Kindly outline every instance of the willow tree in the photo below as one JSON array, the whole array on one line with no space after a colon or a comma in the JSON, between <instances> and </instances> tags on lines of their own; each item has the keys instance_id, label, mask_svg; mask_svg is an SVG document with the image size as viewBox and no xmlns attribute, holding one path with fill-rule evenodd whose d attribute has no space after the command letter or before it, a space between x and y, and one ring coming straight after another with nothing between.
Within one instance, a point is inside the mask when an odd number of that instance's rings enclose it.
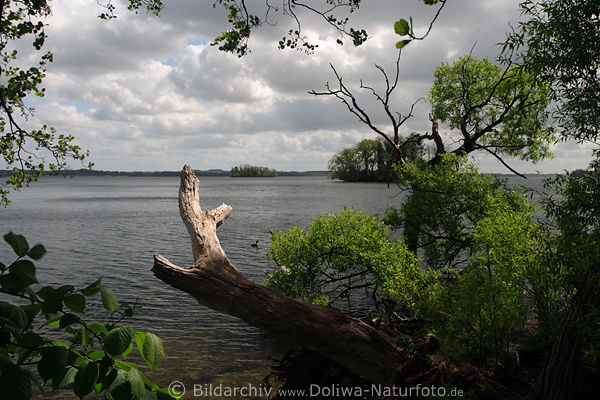
<instances>
[{"instance_id":1,"label":"willow tree","mask_svg":"<svg viewBox=\"0 0 600 400\"><path fill-rule=\"evenodd\" d=\"M423 167L433 166L439 163L443 154L467 155L476 152L488 153L512 172L518 174L505 159L509 157L517 157L534 162L550 156L549 148L556 136L555 130L547 124L548 115L546 109L550 101L550 89L548 85L538 82L532 74L510 63L503 68L486 59L480 59L467 54L451 64L443 63L434 70L434 81L427 100L431 108L430 116L431 128L424 133L401 137L401 130L404 123L413 116L415 103L404 113L393 111L393 100L398 91L400 51L391 77L382 67L377 66L385 81L385 92L380 92L361 82L359 90L370 92L384 112L386 119L376 122L369 110L359 102L356 91L348 86L334 67L335 85L327 83L325 91L310 91L315 96L333 96L339 99L347 109L387 143L392 150L393 159L401 168L407 165L409 148L429 142L434 151ZM406 206L402 209L403 217L396 219L404 230L405 239L410 249L414 251L424 243L429 243L441 231L448 235L452 229L444 225L441 219L433 225L424 226L418 213L410 212ZM419 191L419 181L409 178L415 174L400 174L402 188L414 194ZM448 128L445 134L440 131L439 123ZM460 241L460 237L452 237L450 241ZM410 197L405 204L411 204ZM431 191L428 196L434 195Z\"/></svg>"}]
</instances>

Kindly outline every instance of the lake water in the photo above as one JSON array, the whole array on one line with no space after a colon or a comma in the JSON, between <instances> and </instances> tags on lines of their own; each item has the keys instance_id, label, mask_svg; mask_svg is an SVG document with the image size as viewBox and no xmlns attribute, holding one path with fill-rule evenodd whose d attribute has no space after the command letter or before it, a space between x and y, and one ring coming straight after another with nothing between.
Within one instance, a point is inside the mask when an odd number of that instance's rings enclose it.
<instances>
[{"instance_id":1,"label":"lake water","mask_svg":"<svg viewBox=\"0 0 600 400\"><path fill-rule=\"evenodd\" d=\"M272 342L262 338L260 331L235 318L215 312L197 303L192 297L161 282L152 275L153 254L158 253L180 266L190 265L192 261L191 245L185 228L178 213L177 196L179 179L174 177L75 177L70 179L48 177L11 196L13 203L0 211L0 234L10 231L25 235L31 244L43 243L49 252L38 264L38 280L46 284L72 284L80 288L102 276L104 285L114 290L121 302L134 302L137 297L143 308L130 322L135 330L150 331L160 336L165 344L167 359L153 379L164 386L175 379L190 384L225 383L230 385L260 383L269 371L270 357L278 354ZM322 177L237 178L222 177L200 177L200 201L203 209L211 209L225 203L233 207L233 213L218 230L219 239L230 260L250 279L259 282L276 266L265 258L269 245L269 232L308 224L314 215L339 212L344 206L363 208L366 212L382 215L389 205L398 205L401 198L397 186L377 183L345 183ZM12 261L12 253L5 242L0 243L0 260L6 264ZM537 187L542 180L539 176L517 183ZM249 245L259 240L258 249Z\"/></svg>"}]
</instances>

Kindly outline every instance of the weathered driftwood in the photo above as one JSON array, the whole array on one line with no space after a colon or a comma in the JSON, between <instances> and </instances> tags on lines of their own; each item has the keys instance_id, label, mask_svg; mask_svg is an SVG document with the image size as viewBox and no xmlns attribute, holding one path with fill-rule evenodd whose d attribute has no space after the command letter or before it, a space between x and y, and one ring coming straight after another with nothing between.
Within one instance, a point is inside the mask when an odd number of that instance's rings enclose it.
<instances>
[{"instance_id":1,"label":"weathered driftwood","mask_svg":"<svg viewBox=\"0 0 600 400\"><path fill-rule=\"evenodd\" d=\"M228 259L217 238L216 230L231 213L232 208L224 204L214 210L206 211L199 208L198 181L190 167L186 165L182 171L179 198L180 213L191 237L194 263L190 269L176 266L160 255L155 255L153 271L158 278L174 287L190 294L202 304L211 308L237 317L256 327L297 345L311 349L331 359L369 381L377 383L393 383L400 360L394 342L390 337L361 321L331 309L303 303L275 292L244 277Z\"/></svg>"}]
</instances>

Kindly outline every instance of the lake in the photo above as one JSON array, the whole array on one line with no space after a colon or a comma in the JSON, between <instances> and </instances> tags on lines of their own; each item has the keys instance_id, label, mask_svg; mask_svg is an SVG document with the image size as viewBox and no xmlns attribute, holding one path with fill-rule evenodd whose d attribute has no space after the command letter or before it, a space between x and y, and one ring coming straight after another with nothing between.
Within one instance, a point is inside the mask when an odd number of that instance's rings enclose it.
<instances>
[{"instance_id":1,"label":"lake","mask_svg":"<svg viewBox=\"0 0 600 400\"><path fill-rule=\"evenodd\" d=\"M178 213L177 198L179 179L174 177L46 177L22 191L12 194L13 203L0 211L0 233L11 231L25 235L31 245L42 242L49 252L38 264L38 280L46 284L71 284L81 288L102 276L104 285L114 290L120 301L132 303L138 298L143 308L130 322L135 330L152 331L164 340L167 359L158 372L152 375L157 383L165 385L174 380L190 384L224 383L230 385L259 384L269 372L270 358L279 354L272 340L264 340L260 331L233 317L215 312L197 303L192 297L161 282L152 275L153 254L158 253L180 266L191 265L192 259L190 239ZM200 177L200 201L203 209L211 209L225 203L233 206L233 212L217 232L223 248L230 259L244 275L257 282L263 281L266 273L276 267L265 255L269 247L269 232L286 229L298 224L307 225L315 214L337 213L345 206L361 208L367 212L382 215L390 205L398 205L402 197L396 186L377 183L345 183L322 177L237 178L221 177ZM0 260L6 264L12 262L12 252L4 241L0 245ZM515 177L515 182L538 188L542 177L534 176L525 181ZM93 311L100 308L97 300L91 307ZM259 248L250 247L257 239Z\"/></svg>"}]
</instances>

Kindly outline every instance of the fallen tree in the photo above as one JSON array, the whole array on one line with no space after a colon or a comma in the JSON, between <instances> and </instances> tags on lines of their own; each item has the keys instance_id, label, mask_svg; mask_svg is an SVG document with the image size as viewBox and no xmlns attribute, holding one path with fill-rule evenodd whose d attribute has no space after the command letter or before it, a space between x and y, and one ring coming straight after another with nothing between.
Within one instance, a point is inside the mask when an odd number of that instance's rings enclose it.
<instances>
[{"instance_id":1,"label":"fallen tree","mask_svg":"<svg viewBox=\"0 0 600 400\"><path fill-rule=\"evenodd\" d=\"M218 240L216 230L230 215L232 208L225 204L209 211L200 209L198 181L192 169L187 165L182 169L179 193L179 206L180 214L191 238L194 263L189 269L176 266L160 255L154 255L153 272L158 278L176 288L192 295L200 303L212 309L235 316L256 327L296 345L319 353L367 381L373 383L403 385L440 385L452 382L463 389L476 388L486 399L502 399L519 398L511 390L484 376L472 365L460 362L434 361L428 356L438 351L439 345L434 335L428 335L409 349L398 348L393 337L397 332L389 333L330 308L303 303L248 280L237 269L228 259Z\"/></svg>"},{"instance_id":2,"label":"fallen tree","mask_svg":"<svg viewBox=\"0 0 600 400\"><path fill-rule=\"evenodd\" d=\"M303 303L247 280L228 259L219 242L215 229L222 224L231 213L232 208L224 204L210 211L200 209L198 190L198 181L190 167L186 165L182 171L179 195L179 210L191 238L194 264L190 269L176 266L160 255L155 255L153 271L158 278L171 285L192 295L198 302L211 308L237 317L250 324L302 347L311 349L333 360L360 376L374 383L393 383L399 362L398 353L393 339L364 322L332 309Z\"/></svg>"}]
</instances>

